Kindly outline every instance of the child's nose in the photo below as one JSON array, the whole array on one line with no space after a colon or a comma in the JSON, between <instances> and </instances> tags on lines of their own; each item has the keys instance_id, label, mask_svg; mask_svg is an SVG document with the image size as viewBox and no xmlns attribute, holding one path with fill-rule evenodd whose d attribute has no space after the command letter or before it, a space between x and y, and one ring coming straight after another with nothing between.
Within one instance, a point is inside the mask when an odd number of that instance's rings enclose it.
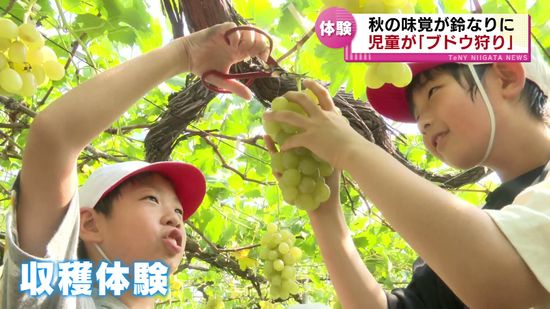
<instances>
[{"instance_id":1,"label":"child's nose","mask_svg":"<svg viewBox=\"0 0 550 309\"><path fill-rule=\"evenodd\" d=\"M418 122L418 126L421 133L421 134L426 135L428 130L429 129L431 125L431 121L430 121L426 118L419 118Z\"/></svg>"},{"instance_id":2,"label":"child's nose","mask_svg":"<svg viewBox=\"0 0 550 309\"><path fill-rule=\"evenodd\" d=\"M180 215L174 211L169 212L171 213L165 215L163 218L163 224L164 224L180 228L182 224L182 220L181 215Z\"/></svg>"}]
</instances>

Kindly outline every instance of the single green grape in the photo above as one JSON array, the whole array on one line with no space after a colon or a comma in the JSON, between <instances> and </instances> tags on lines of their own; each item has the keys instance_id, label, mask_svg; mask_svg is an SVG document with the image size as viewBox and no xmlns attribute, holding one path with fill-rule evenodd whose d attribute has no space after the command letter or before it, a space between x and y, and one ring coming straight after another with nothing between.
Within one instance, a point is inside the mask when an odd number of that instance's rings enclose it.
<instances>
[{"instance_id":1,"label":"single green grape","mask_svg":"<svg viewBox=\"0 0 550 309\"><path fill-rule=\"evenodd\" d=\"M283 159L282 157L284 167L287 169L293 169L297 168L299 163L299 159L297 155L293 152L291 151L287 151L283 153Z\"/></svg>"},{"instance_id":2,"label":"single green grape","mask_svg":"<svg viewBox=\"0 0 550 309\"><path fill-rule=\"evenodd\" d=\"M304 158L300 160L299 167L299 171L304 174L307 175L311 176L315 176L320 173L319 166L320 165L318 162L311 158Z\"/></svg>"},{"instance_id":3,"label":"single green grape","mask_svg":"<svg viewBox=\"0 0 550 309\"><path fill-rule=\"evenodd\" d=\"M15 39L17 36L17 26L14 22L9 19L4 18L0 18L0 38L2 38L10 40Z\"/></svg>"},{"instance_id":4,"label":"single green grape","mask_svg":"<svg viewBox=\"0 0 550 309\"><path fill-rule=\"evenodd\" d=\"M301 194L303 195L299 195L296 199L296 206L303 210L312 210L316 209L319 205L320 204L316 203L312 196L309 194Z\"/></svg>"},{"instance_id":5,"label":"single green grape","mask_svg":"<svg viewBox=\"0 0 550 309\"><path fill-rule=\"evenodd\" d=\"M300 172L297 169L291 168L283 172L283 174L280 180L280 183L286 187L295 187L302 183L300 182L302 181Z\"/></svg>"},{"instance_id":6,"label":"single green grape","mask_svg":"<svg viewBox=\"0 0 550 309\"><path fill-rule=\"evenodd\" d=\"M273 268L277 271L281 271L283 270L285 265L283 261L284 260L278 259L273 262Z\"/></svg>"},{"instance_id":7,"label":"single green grape","mask_svg":"<svg viewBox=\"0 0 550 309\"><path fill-rule=\"evenodd\" d=\"M0 73L0 87L6 91L12 93L17 93L21 88L23 84L22 78L21 77L18 72L8 67L5 67Z\"/></svg>"},{"instance_id":8,"label":"single green grape","mask_svg":"<svg viewBox=\"0 0 550 309\"><path fill-rule=\"evenodd\" d=\"M275 137L280 131L282 129L280 124L276 122L272 121L264 121L263 123L264 129L267 134L272 137Z\"/></svg>"},{"instance_id":9,"label":"single green grape","mask_svg":"<svg viewBox=\"0 0 550 309\"><path fill-rule=\"evenodd\" d=\"M307 177L302 177L299 184L299 191L302 193L306 194L311 193L315 190L316 186L316 182L314 178L309 177L305 176Z\"/></svg>"},{"instance_id":10,"label":"single green grape","mask_svg":"<svg viewBox=\"0 0 550 309\"><path fill-rule=\"evenodd\" d=\"M290 250L290 246L285 242L283 242L279 244L278 249L279 253L281 254L285 254L289 252Z\"/></svg>"},{"instance_id":11,"label":"single green grape","mask_svg":"<svg viewBox=\"0 0 550 309\"><path fill-rule=\"evenodd\" d=\"M285 97L279 96L281 97L277 97L272 101L271 105L271 109L274 111L278 111L285 110L287 109L288 100Z\"/></svg>"},{"instance_id":12,"label":"single green grape","mask_svg":"<svg viewBox=\"0 0 550 309\"><path fill-rule=\"evenodd\" d=\"M287 203L292 204L294 203L299 193L298 189L294 186L285 186L281 184L280 183L280 187L282 192L283 198Z\"/></svg>"},{"instance_id":13,"label":"single green grape","mask_svg":"<svg viewBox=\"0 0 550 309\"><path fill-rule=\"evenodd\" d=\"M324 202L328 200L330 196L330 189L328 185L322 181L317 182L317 183L314 194L316 202L320 203Z\"/></svg>"}]
</instances>

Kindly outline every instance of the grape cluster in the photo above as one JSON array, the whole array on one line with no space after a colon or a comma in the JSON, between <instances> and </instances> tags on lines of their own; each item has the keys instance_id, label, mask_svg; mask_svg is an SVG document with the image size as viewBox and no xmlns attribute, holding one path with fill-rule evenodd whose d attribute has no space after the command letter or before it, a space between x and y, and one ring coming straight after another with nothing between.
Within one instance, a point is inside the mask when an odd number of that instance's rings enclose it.
<instances>
[{"instance_id":1,"label":"grape cluster","mask_svg":"<svg viewBox=\"0 0 550 309\"><path fill-rule=\"evenodd\" d=\"M320 203L325 202L330 196L330 189L323 178L328 176L333 172L333 168L326 162L314 155L310 150L301 147L271 154L271 161L272 171L276 174L280 175L279 179L279 183L284 199L287 203L295 205L299 208L305 210L313 210L319 207ZM281 145L291 136L299 132L298 128L288 124L269 121L264 121L264 128L266 132L277 144ZM300 105L289 101L284 97L277 97L272 102L272 111L281 111L285 110L295 112L303 115L307 115ZM304 92L309 98L318 104L318 99L308 88Z\"/></svg>"},{"instance_id":2,"label":"grape cluster","mask_svg":"<svg viewBox=\"0 0 550 309\"><path fill-rule=\"evenodd\" d=\"M54 51L50 48L44 45L45 41L43 37L32 23L28 22L17 26L12 20L5 18L0 18L0 93L7 95L31 96L35 94L37 87L47 82L48 79L55 80L59 80L63 78L65 73L64 67L57 61L57 57Z\"/></svg>"},{"instance_id":3,"label":"grape cluster","mask_svg":"<svg viewBox=\"0 0 550 309\"><path fill-rule=\"evenodd\" d=\"M410 68L407 64L403 63L370 63L365 77L366 81L366 86L372 89L377 89L381 87L386 83L390 83L397 87L404 87L408 85L412 79L412 72Z\"/></svg>"},{"instance_id":4,"label":"grape cluster","mask_svg":"<svg viewBox=\"0 0 550 309\"><path fill-rule=\"evenodd\" d=\"M279 230L276 224L271 223L267 225L267 232L262 236L261 245L260 257L264 262L264 275L267 277L270 284L270 293L272 300L277 298L286 299L292 294L297 294L299 291L299 287L296 281L296 270L294 266L301 258L302 252L299 248L294 246L295 242L295 237L291 232L285 229Z\"/></svg>"}]
</instances>

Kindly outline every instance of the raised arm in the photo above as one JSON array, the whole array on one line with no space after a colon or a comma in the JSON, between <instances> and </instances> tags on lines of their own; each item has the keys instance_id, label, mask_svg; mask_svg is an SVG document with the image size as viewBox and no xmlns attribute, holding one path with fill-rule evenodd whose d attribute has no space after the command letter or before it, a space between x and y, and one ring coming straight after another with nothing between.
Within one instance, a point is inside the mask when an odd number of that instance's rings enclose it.
<instances>
[{"instance_id":1,"label":"raised arm","mask_svg":"<svg viewBox=\"0 0 550 309\"><path fill-rule=\"evenodd\" d=\"M287 98L302 105L310 117L304 117L295 113L284 111L271 113L264 116L268 120L285 122L302 129L303 133L290 137L283 146L282 150L298 147L306 147L337 168L348 170L367 196L373 201L396 230L445 282L462 301L472 308L528 308L548 299L548 294L520 256L486 212L469 204L410 171L379 147L361 137L332 108L327 111L319 111L307 97L294 93L286 94ZM326 89L310 81L303 83L313 90L323 104L334 105Z\"/></svg>"},{"instance_id":2,"label":"raised arm","mask_svg":"<svg viewBox=\"0 0 550 309\"><path fill-rule=\"evenodd\" d=\"M331 280L343 308L356 309L387 309L387 302L385 294L382 288L371 274L361 258L353 241L345 220L339 200L339 175L333 175L326 180L333 193L328 201L324 203L317 209L308 213L314 233Z\"/></svg>"},{"instance_id":3,"label":"raised arm","mask_svg":"<svg viewBox=\"0 0 550 309\"><path fill-rule=\"evenodd\" d=\"M17 213L17 223L20 247L25 251L39 257L44 256L47 243L57 229L77 188L76 162L80 152L92 139L106 129L135 102L155 86L174 75L184 72L190 71L198 75L212 69L227 72L232 64L251 56L260 56L266 60L268 50L264 41L254 35L254 31L236 31L229 36L230 45L226 43L224 35L227 30L236 26L232 23L224 23L192 34L186 37L178 39L163 47L128 61L97 76L65 94L36 116L32 123L23 157L23 166L21 171L20 190ZM237 81L208 80L213 84L230 90L247 99L251 98L251 91Z\"/></svg>"},{"instance_id":4,"label":"raised arm","mask_svg":"<svg viewBox=\"0 0 550 309\"><path fill-rule=\"evenodd\" d=\"M357 250L352 238L343 213L339 198L340 171L336 171L325 180L332 193L329 199L320 205L316 210L308 211L308 215L324 262L329 273L330 279L335 289L343 308L352 309L387 309L387 299L384 291L367 268ZM266 147L272 152L278 151L271 137L265 136ZM281 174L275 174L276 178L280 178ZM321 101L321 107L325 107Z\"/></svg>"}]
</instances>

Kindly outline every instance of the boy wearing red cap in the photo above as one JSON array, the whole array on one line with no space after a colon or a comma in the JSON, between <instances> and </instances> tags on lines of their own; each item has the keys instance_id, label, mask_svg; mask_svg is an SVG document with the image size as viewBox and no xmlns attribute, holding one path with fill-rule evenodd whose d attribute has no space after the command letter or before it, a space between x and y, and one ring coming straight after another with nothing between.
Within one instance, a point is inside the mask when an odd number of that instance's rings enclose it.
<instances>
[{"instance_id":1,"label":"boy wearing red cap","mask_svg":"<svg viewBox=\"0 0 550 309\"><path fill-rule=\"evenodd\" d=\"M306 96L298 93L288 93L287 98L302 105L310 117L285 111L266 113L265 120L286 122L302 129L302 133L288 139L281 150L304 146L340 170L346 169L392 225L421 257L415 264L412 282L406 287L386 294L364 265L353 243L336 194L319 208L308 213L333 284L344 308L532 308L550 308L550 182L547 175L550 156L550 133L544 119L544 112L550 85L548 68L541 56L534 51L531 63L495 63L482 65L442 64L411 64L414 76L411 86L400 89L387 84L379 89L367 89L367 95L372 106L385 116L398 121L417 122L428 150L449 165L465 169L480 165L486 166L496 171L504 183L489 195L483 209L475 207L413 173L380 148L364 139L338 114L326 89L311 81L303 82L318 96L322 109L317 108ZM338 175L327 179L334 192L338 192Z\"/></svg>"},{"instance_id":2,"label":"boy wearing red cap","mask_svg":"<svg viewBox=\"0 0 550 309\"><path fill-rule=\"evenodd\" d=\"M126 62L99 75L67 93L37 115L31 126L23 158L23 165L15 187L14 206L7 218L7 238L3 272L1 308L153 308L154 298L137 296L129 291L116 298L112 296L98 297L95 290L90 297L63 297L58 293L33 297L19 292L22 276L22 263L30 261L52 261L73 260L77 258L77 246L80 238L79 258L87 258L96 264L100 260L118 260L129 266L136 261L160 261L168 267L170 273L175 271L183 256L185 245L184 221L198 208L205 194L205 178L198 169L188 164L176 162L128 162L104 166L95 171L78 191L76 163L79 154L90 141L108 127L137 100L161 82L179 73L192 72L199 76L210 69L227 72L232 64L249 57L258 56L267 61L269 50L264 41L256 38L253 31L235 31L225 38L226 31L235 27L234 23L224 23L173 41L166 46ZM212 77L208 81L216 86L230 90L247 99L251 98L251 91L239 82Z\"/></svg>"}]
</instances>

